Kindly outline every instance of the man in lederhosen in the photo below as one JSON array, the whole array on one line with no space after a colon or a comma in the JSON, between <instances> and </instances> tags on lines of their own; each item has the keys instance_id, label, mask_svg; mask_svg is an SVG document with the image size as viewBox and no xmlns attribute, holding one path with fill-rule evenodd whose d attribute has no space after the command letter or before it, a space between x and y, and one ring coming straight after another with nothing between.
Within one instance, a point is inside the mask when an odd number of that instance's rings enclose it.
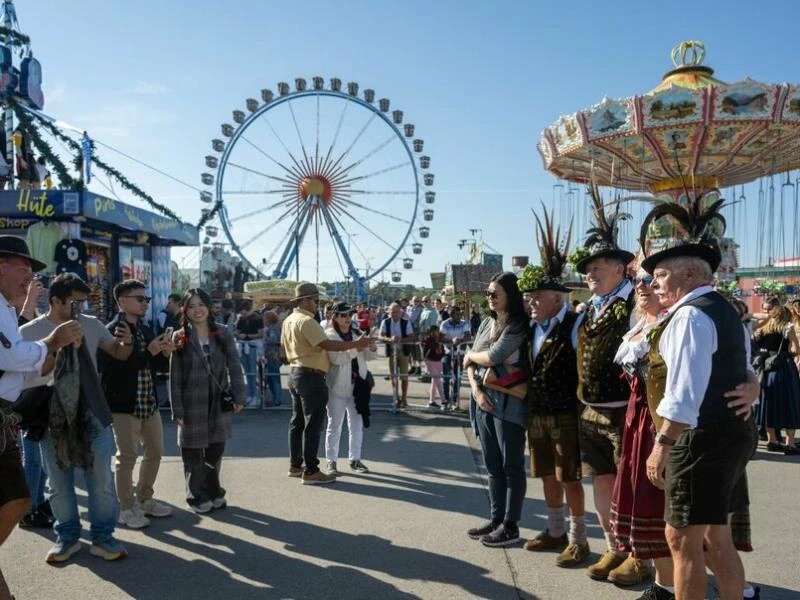
<instances>
[{"instance_id":1,"label":"man in lederhosen","mask_svg":"<svg viewBox=\"0 0 800 600\"><path fill-rule=\"evenodd\" d=\"M609 580L620 585L633 585L649 577L651 572L644 562L617 551L610 520L612 495L622 447L622 437L627 403L630 391L620 366L614 363L614 357L625 333L629 330L634 299L633 286L626 278L626 267L635 255L618 247L616 240L618 222L621 217L617 201L613 214L607 215L596 186L592 185L590 189L596 223L585 243L589 253L576 263L576 270L584 276L592 294L588 309L581 314L577 351L578 381L578 397L584 405L580 417L580 443L584 474L592 477L595 507L606 541L606 549L599 561L588 567L587 574L594 580Z\"/></svg>"},{"instance_id":2,"label":"man in lederhosen","mask_svg":"<svg viewBox=\"0 0 800 600\"><path fill-rule=\"evenodd\" d=\"M664 419L655 439L656 443L647 461L647 476L655 485L666 490L666 535L674 561L675 593L680 600L703 599L706 589L704 543L708 550L709 565L714 570L720 598L729 600L741 598L745 583L743 566L734 546L729 525L730 514L742 508L747 501L745 468L754 448L756 433L752 419L746 420L737 415L724 394L747 380L746 348L741 323L735 309L712 286L713 275L722 260L717 238L724 228L724 221L717 213L721 200L703 208L706 203L702 196L691 200L689 208L669 208L669 215L676 219L683 232L664 248L643 260L643 268L654 276L652 288L668 313L651 338L648 388L654 398L660 398L656 413ZM665 214L665 208L658 206L647 217L642 227L643 234L648 231L649 224Z\"/></svg>"},{"instance_id":3,"label":"man in lederhosen","mask_svg":"<svg viewBox=\"0 0 800 600\"><path fill-rule=\"evenodd\" d=\"M571 227L562 246L558 233L553 233L552 215L545 214L545 227L537 217L537 241L542 257L542 267L528 265L518 280L521 290L530 294L533 317L529 339L524 347L529 376L528 395L528 423L527 427L532 476L542 479L548 519L547 529L525 543L524 548L531 551L557 550L556 565L563 567L579 566L588 559L590 552L586 534L579 440L576 349L577 343L577 314L568 310L567 296L570 290L564 285L563 270L566 263ZM565 524L563 503L565 492L570 515L569 529Z\"/></svg>"}]
</instances>

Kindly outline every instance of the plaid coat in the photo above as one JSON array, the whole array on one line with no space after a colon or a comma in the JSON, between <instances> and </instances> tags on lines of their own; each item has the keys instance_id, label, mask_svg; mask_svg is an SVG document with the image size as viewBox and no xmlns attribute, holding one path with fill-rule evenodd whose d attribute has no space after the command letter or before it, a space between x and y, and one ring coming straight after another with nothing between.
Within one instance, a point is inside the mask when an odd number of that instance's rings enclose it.
<instances>
[{"instance_id":1,"label":"plaid coat","mask_svg":"<svg viewBox=\"0 0 800 600\"><path fill-rule=\"evenodd\" d=\"M178 445L182 448L206 448L212 443L223 442L231 437L231 412L222 412L221 407L221 393L217 386L210 378L205 363L204 355L195 331L182 329L175 332L174 337L177 345L182 345L170 356L170 401L173 419L182 418L184 425L178 428ZM233 335L225 327L218 326L209 338L211 374L224 389L229 384L237 404L245 405L246 389L243 372Z\"/></svg>"}]
</instances>

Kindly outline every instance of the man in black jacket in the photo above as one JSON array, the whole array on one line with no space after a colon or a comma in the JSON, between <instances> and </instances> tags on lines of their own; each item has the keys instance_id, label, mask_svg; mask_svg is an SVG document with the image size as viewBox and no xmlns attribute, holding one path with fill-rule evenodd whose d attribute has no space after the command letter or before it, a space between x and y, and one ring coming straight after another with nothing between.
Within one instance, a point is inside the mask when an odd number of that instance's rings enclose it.
<instances>
[{"instance_id":1,"label":"man in black jacket","mask_svg":"<svg viewBox=\"0 0 800 600\"><path fill-rule=\"evenodd\" d=\"M158 410L152 366L153 358L159 354L168 355L174 348L172 340L163 335L156 337L142 321L151 298L145 294L146 286L138 280L126 280L116 285L113 290L120 312L108 325L109 331L115 331L118 321L125 319L132 334L134 347L128 360L119 360L100 352L98 360L103 389L113 416L113 426L117 448L116 461L116 484L120 507L119 524L138 530L150 525L146 515L163 518L171 514L172 508L154 499L153 487L158 473L163 452L163 434L161 416ZM141 442L144 453L140 466L138 481L134 491L133 472L137 458L137 447Z\"/></svg>"}]
</instances>

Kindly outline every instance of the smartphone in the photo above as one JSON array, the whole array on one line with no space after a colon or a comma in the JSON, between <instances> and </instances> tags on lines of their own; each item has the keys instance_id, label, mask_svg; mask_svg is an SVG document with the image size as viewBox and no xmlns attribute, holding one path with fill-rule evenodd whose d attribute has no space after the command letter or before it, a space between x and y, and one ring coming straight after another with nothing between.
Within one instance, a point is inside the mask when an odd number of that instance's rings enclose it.
<instances>
[{"instance_id":1,"label":"smartphone","mask_svg":"<svg viewBox=\"0 0 800 600\"><path fill-rule=\"evenodd\" d=\"M70 303L70 318L73 320L77 320L78 316L80 313L81 303L74 301Z\"/></svg>"},{"instance_id":2,"label":"smartphone","mask_svg":"<svg viewBox=\"0 0 800 600\"><path fill-rule=\"evenodd\" d=\"M173 333L174 329L173 327L167 327L164 332L163 339L166 340L171 340L172 338Z\"/></svg>"}]
</instances>

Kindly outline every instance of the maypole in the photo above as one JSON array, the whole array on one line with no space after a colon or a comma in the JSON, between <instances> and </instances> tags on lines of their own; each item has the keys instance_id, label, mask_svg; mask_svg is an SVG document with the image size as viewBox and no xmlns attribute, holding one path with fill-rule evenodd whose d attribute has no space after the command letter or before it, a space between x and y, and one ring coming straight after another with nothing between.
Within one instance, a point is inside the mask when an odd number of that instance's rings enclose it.
<instances>
[{"instance_id":1,"label":"maypole","mask_svg":"<svg viewBox=\"0 0 800 600\"><path fill-rule=\"evenodd\" d=\"M14 118L14 114L10 104L6 103L4 110L4 123L6 147L5 152L8 162L10 171L8 180L8 184L9 189L14 189L14 145L13 140ZM3 25L7 32L2 38L5 46L13 47L14 42L10 33L16 21L16 16L13 4L13 0L3 0Z\"/></svg>"}]
</instances>

